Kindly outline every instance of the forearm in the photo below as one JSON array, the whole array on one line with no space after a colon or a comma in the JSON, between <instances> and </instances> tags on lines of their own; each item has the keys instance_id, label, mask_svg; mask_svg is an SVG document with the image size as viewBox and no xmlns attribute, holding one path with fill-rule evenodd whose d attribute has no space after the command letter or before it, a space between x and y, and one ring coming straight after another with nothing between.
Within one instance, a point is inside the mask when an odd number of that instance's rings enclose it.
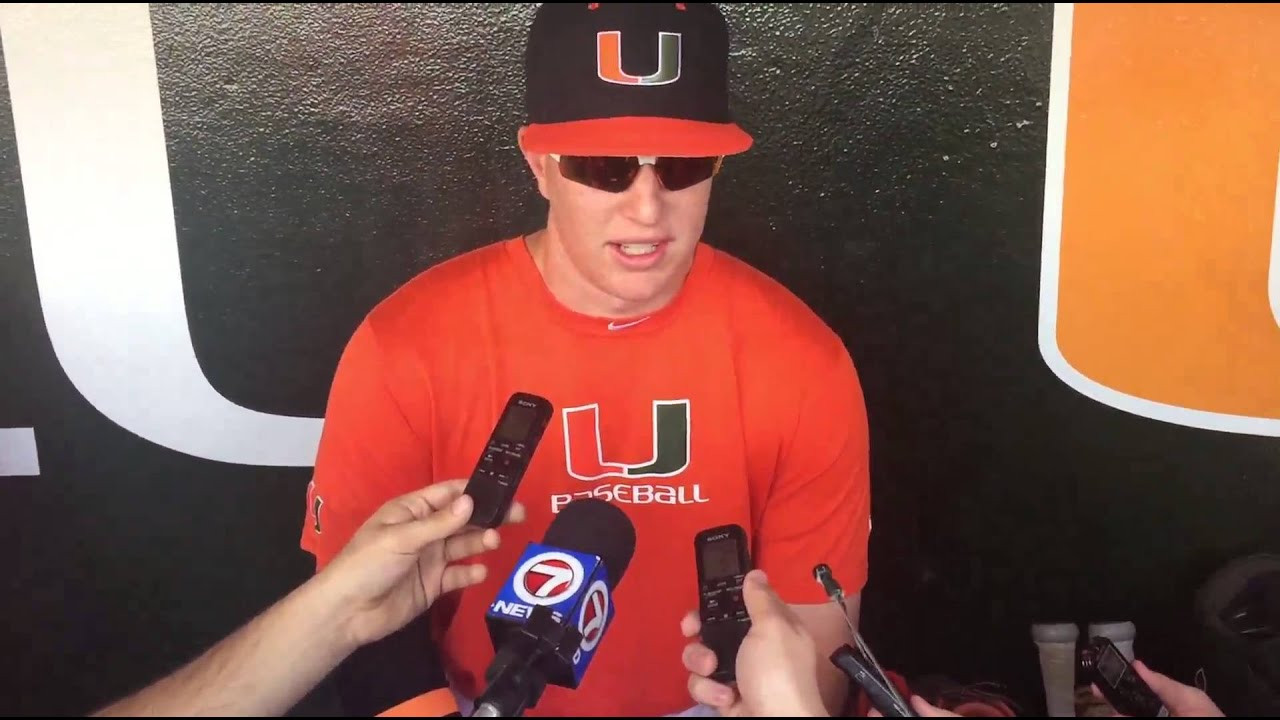
<instances>
[{"instance_id":1,"label":"forearm","mask_svg":"<svg viewBox=\"0 0 1280 720\"><path fill-rule=\"evenodd\" d=\"M829 603L814 605L796 605L792 606L814 642L817 655L817 677L823 705L830 716L842 716L850 693L850 679L830 660L830 656L842 645L855 643L849 631L849 622L856 627L860 616L860 595L845 596L845 608L848 614L848 623L841 615L840 609Z\"/></svg>"},{"instance_id":2,"label":"forearm","mask_svg":"<svg viewBox=\"0 0 1280 720\"><path fill-rule=\"evenodd\" d=\"M183 668L136 693L96 712L95 716L278 716L287 712L353 650L332 595L324 590L325 578L319 576L307 582Z\"/></svg>"},{"instance_id":3,"label":"forearm","mask_svg":"<svg viewBox=\"0 0 1280 720\"><path fill-rule=\"evenodd\" d=\"M845 715L844 710L849 694L849 681L846 675L829 660L830 652L824 653L819 651L818 678L818 683L822 698L822 704L828 716L835 717L841 717Z\"/></svg>"}]
</instances>

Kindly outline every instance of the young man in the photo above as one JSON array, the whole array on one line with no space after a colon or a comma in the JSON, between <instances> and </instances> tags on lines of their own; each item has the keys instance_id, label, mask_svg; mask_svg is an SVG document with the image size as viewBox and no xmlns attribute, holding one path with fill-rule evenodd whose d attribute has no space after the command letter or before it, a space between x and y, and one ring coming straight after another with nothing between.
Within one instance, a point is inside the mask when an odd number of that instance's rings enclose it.
<instances>
[{"instance_id":1,"label":"young man","mask_svg":"<svg viewBox=\"0 0 1280 720\"><path fill-rule=\"evenodd\" d=\"M682 712L691 704L678 621L698 601L693 541L699 530L734 522L747 531L753 559L808 627L823 657L849 635L844 619L813 580L812 567L826 562L849 593L853 614L865 579L870 507L867 422L859 380L843 341L787 289L731 256L701 242L714 175L753 143L728 112L728 27L711 4L546 3L533 20L526 56L528 123L517 138L548 211L545 228L453 258L420 274L375 308L355 332L336 371L301 544L323 564L373 506L408 487L470 474L509 395L519 390L547 397L557 410L518 490L529 519L491 558L490 566L511 569L527 541L540 539L556 513L576 497L603 497L627 511L637 530L635 555L613 596L617 617L578 690L548 687L530 715L658 715ZM498 572L431 611L432 629L451 683L466 702L484 689L484 671L493 655L483 617L506 573ZM819 669L826 707L839 712L848 684L825 660Z\"/></svg>"}]
</instances>

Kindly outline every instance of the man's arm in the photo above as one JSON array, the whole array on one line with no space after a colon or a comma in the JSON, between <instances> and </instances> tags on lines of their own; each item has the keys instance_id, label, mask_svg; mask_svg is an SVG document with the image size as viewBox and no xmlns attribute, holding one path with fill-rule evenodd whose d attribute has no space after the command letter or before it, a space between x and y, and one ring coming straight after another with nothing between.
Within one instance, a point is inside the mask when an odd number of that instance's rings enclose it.
<instances>
[{"instance_id":1,"label":"man's arm","mask_svg":"<svg viewBox=\"0 0 1280 720\"><path fill-rule=\"evenodd\" d=\"M765 570L778 593L791 607L815 641L821 690L827 710L834 716L842 714L851 687L848 678L828 660L831 653L842 644L854 642L840 608L831 602L811 573L817 564L826 563L845 592L846 613L856 628L859 617L861 592L867 579L870 524L870 459L868 422L860 383L850 355L835 338L810 364L802 385L794 389L797 403L791 411L774 478L755 537L757 566Z\"/></svg>"},{"instance_id":2,"label":"man's arm","mask_svg":"<svg viewBox=\"0 0 1280 720\"><path fill-rule=\"evenodd\" d=\"M471 499L463 494L464 480L435 485L391 500L371 516L327 568L182 669L148 687L95 713L99 716L275 716L287 712L356 648L382 639L425 611L440 595L478 583L487 575L487 567L478 563L455 564L498 546L498 530L465 529L472 510ZM507 520L522 522L525 509L516 503Z\"/></svg>"},{"instance_id":3,"label":"man's arm","mask_svg":"<svg viewBox=\"0 0 1280 720\"><path fill-rule=\"evenodd\" d=\"M94 716L276 716L288 711L354 649L339 623L339 612L322 583L310 580L183 668L142 691L98 711Z\"/></svg>"},{"instance_id":4,"label":"man's arm","mask_svg":"<svg viewBox=\"0 0 1280 720\"><path fill-rule=\"evenodd\" d=\"M431 390L429 377L411 353L397 349L394 326L387 330L377 308L355 330L339 361L329 395L312 482L307 494L307 519L301 533L301 547L314 555L318 572L323 570L368 516L387 499L434 482L431 460ZM425 671L439 666L429 635L429 619L425 613L391 636L356 650L333 674L333 686L345 714L369 716L443 683L443 676Z\"/></svg>"},{"instance_id":5,"label":"man's arm","mask_svg":"<svg viewBox=\"0 0 1280 720\"><path fill-rule=\"evenodd\" d=\"M822 604L794 604L788 605L814 642L817 655L817 678L824 705L832 716L841 716L849 695L849 681L842 671L829 661L829 656L843 643L853 644L848 625L842 617L839 608L830 602ZM845 595L845 603L849 617L856 629L860 610L860 594Z\"/></svg>"},{"instance_id":6,"label":"man's arm","mask_svg":"<svg viewBox=\"0 0 1280 720\"><path fill-rule=\"evenodd\" d=\"M856 625L860 612L860 596L867 579L871 503L868 422L861 388L853 363L838 336L827 337L823 348L806 361L803 375L781 375L769 369L767 378L800 377L795 387L779 387L759 379L761 390L746 418L750 433L778 438L776 461L772 443L759 443L762 454L759 460L774 470L763 486L753 487L759 512L753 531L753 558L755 566L767 574L771 586L813 639L816 665L826 712L833 717L842 715L849 693L849 680L828 659L833 650L852 639L841 609L828 598L812 572L817 565L826 564L844 591L847 615ZM717 709L721 715L742 715L741 696L708 677L714 667L715 655L696 642L687 647L681 661L690 672L689 691L694 700ZM694 611L680 625L687 638L701 631Z\"/></svg>"},{"instance_id":7,"label":"man's arm","mask_svg":"<svg viewBox=\"0 0 1280 720\"><path fill-rule=\"evenodd\" d=\"M312 479L306 498L306 520L300 534L302 548L316 557L317 571L322 569L345 545L362 523L386 501L432 482L428 429L417 411L430 395L426 379L420 377L413 386L413 397L405 397L404 384L375 327L371 316L358 326L342 353L331 385Z\"/></svg>"}]
</instances>

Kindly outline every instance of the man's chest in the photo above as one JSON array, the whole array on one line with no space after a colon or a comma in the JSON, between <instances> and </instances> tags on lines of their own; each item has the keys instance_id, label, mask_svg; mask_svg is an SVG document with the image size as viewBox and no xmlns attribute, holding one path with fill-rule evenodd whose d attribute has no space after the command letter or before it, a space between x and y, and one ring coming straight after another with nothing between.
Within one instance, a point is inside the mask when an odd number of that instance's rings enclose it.
<instances>
[{"instance_id":1,"label":"man's chest","mask_svg":"<svg viewBox=\"0 0 1280 720\"><path fill-rule=\"evenodd\" d=\"M535 520L548 520L574 499L592 497L608 500L641 517L658 516L670 521L738 514L749 507L753 471L744 419L744 402L732 358L722 353L673 348L661 353L608 346L574 348L563 345L540 352L508 350L454 369L454 380L432 379L432 468L436 479L469 476L480 458L512 393L529 393L546 399L551 405L550 420L530 460L517 494ZM756 436L755 443L770 441Z\"/></svg>"}]
</instances>

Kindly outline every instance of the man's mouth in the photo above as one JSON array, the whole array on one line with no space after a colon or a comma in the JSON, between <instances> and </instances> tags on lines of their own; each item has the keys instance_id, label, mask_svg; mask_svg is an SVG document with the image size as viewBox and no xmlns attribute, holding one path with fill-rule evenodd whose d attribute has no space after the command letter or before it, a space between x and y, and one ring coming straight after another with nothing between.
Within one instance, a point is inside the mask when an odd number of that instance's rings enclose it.
<instances>
[{"instance_id":1,"label":"man's mouth","mask_svg":"<svg viewBox=\"0 0 1280 720\"><path fill-rule=\"evenodd\" d=\"M618 243L617 245L622 253L629 256L643 256L655 252L660 244L656 243Z\"/></svg>"}]
</instances>

